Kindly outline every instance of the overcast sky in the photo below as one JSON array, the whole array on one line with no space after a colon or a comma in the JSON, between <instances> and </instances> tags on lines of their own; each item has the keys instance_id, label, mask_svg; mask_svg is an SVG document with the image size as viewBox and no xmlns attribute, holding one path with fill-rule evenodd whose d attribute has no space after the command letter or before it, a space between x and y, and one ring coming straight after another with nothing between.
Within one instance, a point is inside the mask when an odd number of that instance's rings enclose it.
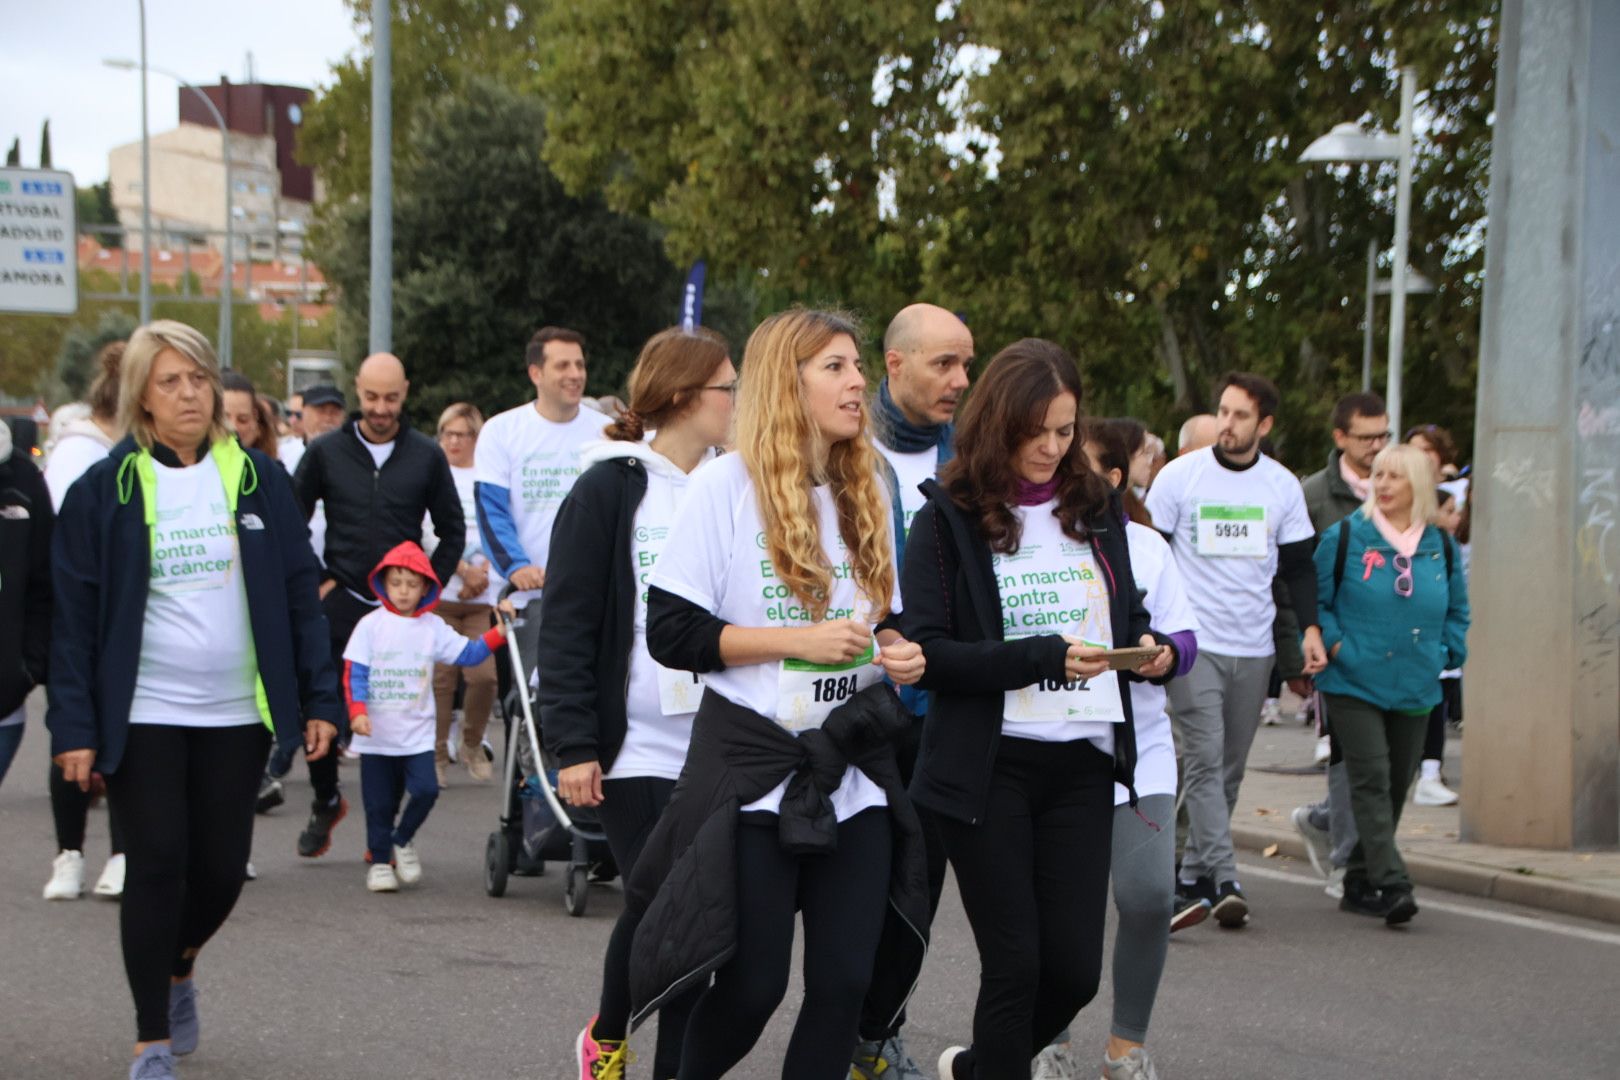
<instances>
[{"instance_id":1,"label":"overcast sky","mask_svg":"<svg viewBox=\"0 0 1620 1080\"><path fill-rule=\"evenodd\" d=\"M139 58L138 0L0 0L0 154L20 135L23 166L37 167L41 122L50 118L54 167L72 172L79 187L106 179L108 150L140 138L139 75L103 67L103 58ZM237 82L246 81L247 54L251 51L257 81L313 87L328 81L330 65L359 44L346 6L339 0L146 0L148 66L167 69L197 84L216 83L222 74ZM177 88L173 80L153 73L149 77L149 126L154 134L177 125Z\"/></svg>"}]
</instances>

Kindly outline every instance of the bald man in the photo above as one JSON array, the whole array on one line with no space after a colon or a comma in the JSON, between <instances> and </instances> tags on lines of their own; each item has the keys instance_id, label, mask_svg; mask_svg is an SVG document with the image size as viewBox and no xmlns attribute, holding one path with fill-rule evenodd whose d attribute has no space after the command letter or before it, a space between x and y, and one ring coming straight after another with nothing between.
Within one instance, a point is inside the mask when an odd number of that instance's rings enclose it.
<instances>
[{"instance_id":1,"label":"bald man","mask_svg":"<svg viewBox=\"0 0 1620 1080\"><path fill-rule=\"evenodd\" d=\"M403 412L410 388L403 363L392 354L378 353L363 361L354 383L361 411L340 426L311 442L297 468L293 484L307 518L317 503L323 503L327 525L324 540L322 602L329 625L333 660L343 671L343 654L356 623L380 604L369 584L369 575L385 553L405 540L422 544L424 515L430 517L438 543L430 562L440 582L449 581L464 549L466 523L448 460L433 438L411 428ZM338 784L336 753L308 765L315 794L309 823L298 839L297 851L303 857L319 857L329 849L332 830L348 811Z\"/></svg>"},{"instance_id":2,"label":"bald man","mask_svg":"<svg viewBox=\"0 0 1620 1080\"><path fill-rule=\"evenodd\" d=\"M1218 422L1216 417L1210 414L1198 414L1186 420L1179 431L1177 452L1179 457L1212 445L1216 442L1218 435Z\"/></svg>"},{"instance_id":3,"label":"bald man","mask_svg":"<svg viewBox=\"0 0 1620 1080\"><path fill-rule=\"evenodd\" d=\"M936 477L940 466L953 455L954 416L969 385L969 372L974 353L974 337L956 314L933 304L915 303L896 313L884 336L885 373L874 403L874 435L887 468L891 492L897 500L896 539L902 551L910 522L925 501L919 485ZM922 957L912 934L886 934L881 941L860 1022L859 1041L852 1061L851 1080L912 1080L924 1076L907 1051L900 1031L905 1022L904 1004L920 972ZM901 698L918 718L896 751L904 782L909 783L919 747L927 699L912 688L901 688ZM945 876L946 854L933 821L919 809L924 831L932 909L937 907Z\"/></svg>"}]
</instances>

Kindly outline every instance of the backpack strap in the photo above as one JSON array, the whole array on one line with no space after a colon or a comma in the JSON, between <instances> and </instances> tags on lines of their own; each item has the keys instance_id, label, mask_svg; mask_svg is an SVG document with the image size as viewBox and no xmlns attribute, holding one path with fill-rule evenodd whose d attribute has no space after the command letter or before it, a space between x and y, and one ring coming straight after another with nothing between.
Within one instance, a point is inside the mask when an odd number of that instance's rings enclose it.
<instances>
[{"instance_id":1,"label":"backpack strap","mask_svg":"<svg viewBox=\"0 0 1620 1080\"><path fill-rule=\"evenodd\" d=\"M1333 599L1336 600L1336 596L1343 579L1347 560L1349 545L1349 531L1348 524L1348 517L1338 523L1339 530L1332 578L1333 586Z\"/></svg>"}]
</instances>

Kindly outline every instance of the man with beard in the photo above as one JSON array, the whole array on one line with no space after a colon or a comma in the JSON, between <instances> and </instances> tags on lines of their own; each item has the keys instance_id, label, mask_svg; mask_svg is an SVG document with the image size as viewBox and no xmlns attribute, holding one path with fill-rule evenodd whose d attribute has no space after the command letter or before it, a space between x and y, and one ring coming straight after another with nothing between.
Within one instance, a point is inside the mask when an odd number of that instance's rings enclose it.
<instances>
[{"instance_id":1,"label":"man with beard","mask_svg":"<svg viewBox=\"0 0 1620 1080\"><path fill-rule=\"evenodd\" d=\"M361 412L338 428L312 440L296 471L293 484L307 517L318 503L325 503L326 529L321 555L325 570L320 594L330 630L334 663L342 670L342 655L356 623L380 605L367 580L384 555L404 540L421 543L424 515L430 516L439 543L431 562L440 581L449 581L465 543L465 520L447 458L432 438L411 428L403 414L410 385L400 359L382 352L368 357L361 365L355 383ZM298 855L314 858L330 848L331 832L348 810L338 785L336 753L308 764L314 796L310 821L297 840ZM314 391L305 391L305 427L309 430Z\"/></svg>"},{"instance_id":2,"label":"man with beard","mask_svg":"<svg viewBox=\"0 0 1620 1080\"><path fill-rule=\"evenodd\" d=\"M1303 630L1304 675L1313 675L1327 665L1317 616L1312 527L1299 481L1284 466L1260 452L1260 442L1272 429L1279 393L1267 379L1248 373L1230 373L1219 383L1216 444L1179 457L1164 468L1149 493L1146 504L1156 526L1165 533L1200 626L1198 658L1190 674L1169 684L1168 694L1184 771L1184 798L1190 826L1178 884L1177 911L1206 901L1222 927L1242 927L1249 919L1249 907L1237 878L1230 824L1274 660L1272 580L1281 577Z\"/></svg>"},{"instance_id":3,"label":"man with beard","mask_svg":"<svg viewBox=\"0 0 1620 1080\"><path fill-rule=\"evenodd\" d=\"M926 501L918 485L933 477L953 453L954 414L967 388L974 347L971 332L958 316L933 304L917 303L900 310L884 334L885 375L873 404L875 442L887 466L896 515L897 568L911 520ZM918 1080L925 1075L907 1053L900 1031L905 1021L904 1004L920 973L923 957L910 940L882 938L860 1021L860 1039L852 1061L851 1080ZM916 716L897 753L903 781L909 784L919 748L927 695L903 686L900 698ZM937 906L945 877L946 857L940 835L926 812L918 808L924 831L932 912Z\"/></svg>"}]
</instances>

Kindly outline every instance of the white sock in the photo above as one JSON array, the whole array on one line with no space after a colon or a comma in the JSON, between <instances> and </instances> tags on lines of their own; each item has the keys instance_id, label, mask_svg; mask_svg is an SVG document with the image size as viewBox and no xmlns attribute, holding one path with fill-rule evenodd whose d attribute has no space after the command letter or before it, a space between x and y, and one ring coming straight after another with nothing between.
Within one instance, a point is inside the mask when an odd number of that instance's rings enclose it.
<instances>
[{"instance_id":1,"label":"white sock","mask_svg":"<svg viewBox=\"0 0 1620 1080\"><path fill-rule=\"evenodd\" d=\"M1434 759L1426 759L1421 762L1420 771L1420 778L1424 780L1440 780L1441 761Z\"/></svg>"}]
</instances>

